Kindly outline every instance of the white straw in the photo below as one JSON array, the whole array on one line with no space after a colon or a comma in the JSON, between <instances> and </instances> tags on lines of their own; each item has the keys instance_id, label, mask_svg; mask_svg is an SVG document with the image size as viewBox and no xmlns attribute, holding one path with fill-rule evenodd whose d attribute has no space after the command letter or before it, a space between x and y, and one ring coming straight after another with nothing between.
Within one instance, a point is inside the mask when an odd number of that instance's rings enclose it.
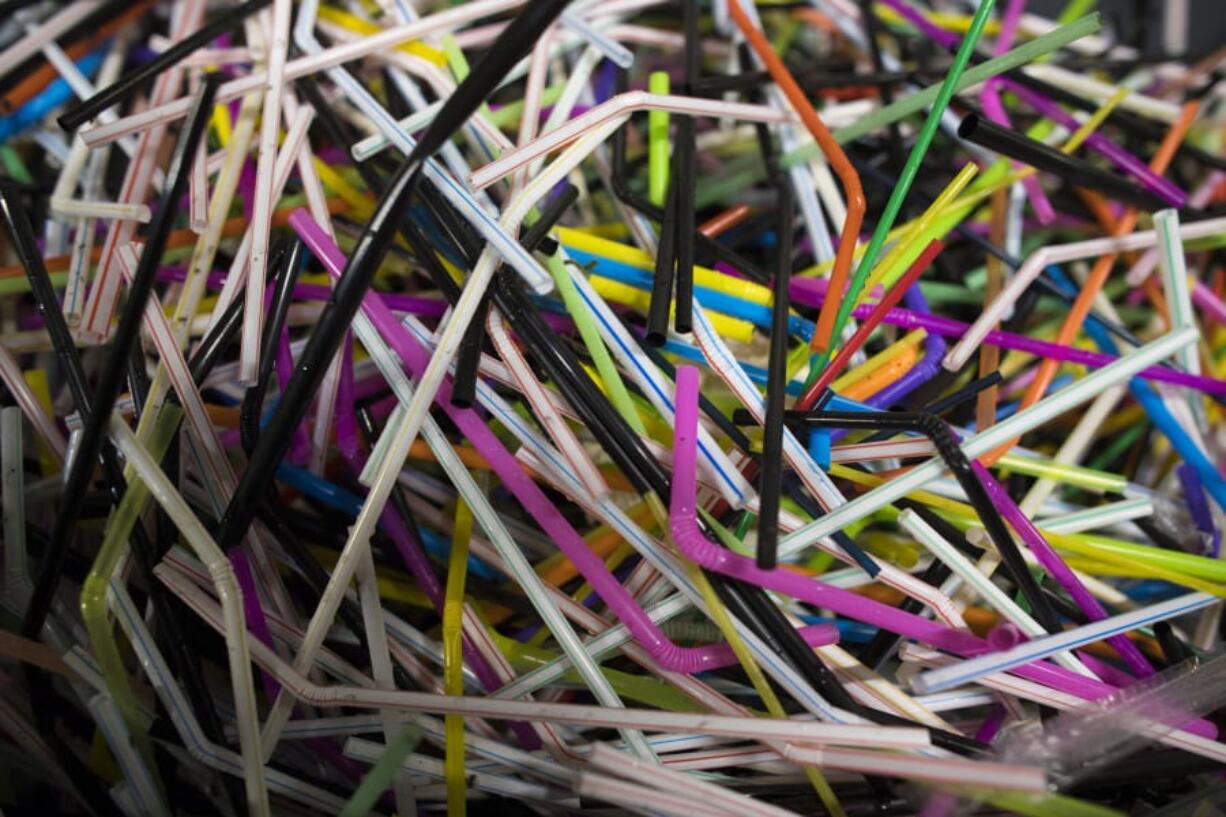
<instances>
[{"instance_id":1,"label":"white straw","mask_svg":"<svg viewBox=\"0 0 1226 817\"><path fill-rule=\"evenodd\" d=\"M922 693L936 692L965 684L987 674L1000 672L1047 657L1056 652L1076 648L1153 623L1165 620L1198 610L1221 601L1216 596L1197 592L1178 597L1164 602L1074 628L1067 631L1026 642L1006 651L987 654L965 660L955 665L921 674L912 680L912 687Z\"/></svg>"},{"instance_id":2,"label":"white straw","mask_svg":"<svg viewBox=\"0 0 1226 817\"><path fill-rule=\"evenodd\" d=\"M1010 278L1000 293L985 309L947 354L942 365L950 371L958 371L978 349L987 333L1005 317L1017 300L1046 266L1081 259L1151 248L1157 243L1157 233L1151 230L1118 237L1108 237L1061 245L1048 245L1032 253ZM1184 241L1226 233L1226 218L1204 220L1180 226L1179 235Z\"/></svg>"}]
</instances>

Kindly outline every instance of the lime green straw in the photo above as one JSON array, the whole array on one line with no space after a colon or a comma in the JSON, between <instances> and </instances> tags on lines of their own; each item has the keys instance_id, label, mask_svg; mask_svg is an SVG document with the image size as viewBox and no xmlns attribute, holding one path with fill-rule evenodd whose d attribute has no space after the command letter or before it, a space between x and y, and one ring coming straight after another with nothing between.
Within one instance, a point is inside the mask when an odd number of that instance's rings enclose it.
<instances>
[{"instance_id":1,"label":"lime green straw","mask_svg":"<svg viewBox=\"0 0 1226 817\"><path fill-rule=\"evenodd\" d=\"M670 151L669 130L669 115L667 111L652 109L648 114L648 196L651 203L658 207L662 207L665 201L668 184ZM670 90L669 76L666 72L658 71L649 74L648 89L651 94L668 95Z\"/></svg>"},{"instance_id":2,"label":"lime green straw","mask_svg":"<svg viewBox=\"0 0 1226 817\"><path fill-rule=\"evenodd\" d=\"M29 279L23 276L0 279L0 297L4 296L24 294L29 291ZM57 289L63 288L66 284L68 273L54 273L49 276L53 287Z\"/></svg>"},{"instance_id":3,"label":"lime green straw","mask_svg":"<svg viewBox=\"0 0 1226 817\"><path fill-rule=\"evenodd\" d=\"M495 127L502 128L512 126L518 123L522 116L524 103L522 99L508 103L489 114L488 119ZM562 83L549 86L542 91L541 106L553 105L560 97L565 87Z\"/></svg>"},{"instance_id":4,"label":"lime green straw","mask_svg":"<svg viewBox=\"0 0 1226 817\"><path fill-rule=\"evenodd\" d=\"M340 817L364 817L372 811L380 795L390 787L392 779L399 770L405 759L419 741L422 733L418 727L410 725L405 728L391 745L387 746L379 759L363 778L340 813Z\"/></svg>"},{"instance_id":5,"label":"lime green straw","mask_svg":"<svg viewBox=\"0 0 1226 817\"><path fill-rule=\"evenodd\" d=\"M1057 23L1064 25L1091 11L1096 4L1098 0L1071 0L1057 17Z\"/></svg>"},{"instance_id":6,"label":"lime green straw","mask_svg":"<svg viewBox=\"0 0 1226 817\"><path fill-rule=\"evenodd\" d=\"M872 235L868 246L858 265L839 306L831 333L832 345L837 345L842 337L842 330L857 300L870 272L876 264L887 236L920 169L920 165L934 138L942 117L957 88L958 83L965 71L975 46L994 8L995 0L983 0L976 11L967 34L962 40L951 67L939 89L935 100Z\"/></svg>"},{"instance_id":7,"label":"lime green straw","mask_svg":"<svg viewBox=\"0 0 1226 817\"><path fill-rule=\"evenodd\" d=\"M127 487L119 504L108 520L102 544L82 588L79 603L82 616L106 686L138 749L147 762L152 762L152 748L136 697L129 683L128 676L107 614L106 599L107 588L125 551L130 535L146 506L150 493L145 483L134 474L129 474ZM148 448L154 460L161 461L178 431L183 412L179 406L167 401L160 407Z\"/></svg>"},{"instance_id":8,"label":"lime green straw","mask_svg":"<svg viewBox=\"0 0 1226 817\"><path fill-rule=\"evenodd\" d=\"M551 275L566 308L575 323L584 344L606 389L613 405L635 432L646 437L646 428L624 383L605 345L590 311L584 302L560 257L556 253L545 259L545 266Z\"/></svg>"}]
</instances>

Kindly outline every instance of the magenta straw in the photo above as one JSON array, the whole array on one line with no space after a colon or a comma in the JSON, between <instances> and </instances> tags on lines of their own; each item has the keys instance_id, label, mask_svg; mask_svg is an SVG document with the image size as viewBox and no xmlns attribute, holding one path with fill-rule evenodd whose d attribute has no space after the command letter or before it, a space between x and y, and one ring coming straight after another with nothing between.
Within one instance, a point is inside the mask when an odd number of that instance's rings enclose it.
<instances>
[{"instance_id":1,"label":"magenta straw","mask_svg":"<svg viewBox=\"0 0 1226 817\"><path fill-rule=\"evenodd\" d=\"M971 656L993 651L986 642L967 631L954 630L928 619L798 574L780 570L762 571L753 560L721 548L709 540L698 527L696 509L696 440L697 436L699 372L694 366L680 366L677 370L677 381L672 493L670 508L670 529L679 550L686 556L707 569L746 583L759 586L958 655ZM1044 660L1010 669L1014 674L1081 698L1092 700L1113 693L1117 688L1098 680L1078 675ZM1216 726L1202 719L1187 724L1186 731L1212 738L1217 734Z\"/></svg>"},{"instance_id":2,"label":"magenta straw","mask_svg":"<svg viewBox=\"0 0 1226 817\"><path fill-rule=\"evenodd\" d=\"M1019 535L1046 571L1066 590L1082 612L1092 621L1102 620L1108 617L1108 613L1057 553L989 471L976 461L972 460L971 467L1005 520ZM1141 677L1148 677L1154 674L1153 668L1127 636L1120 634L1107 639L1134 673Z\"/></svg>"},{"instance_id":3,"label":"magenta straw","mask_svg":"<svg viewBox=\"0 0 1226 817\"><path fill-rule=\"evenodd\" d=\"M486 460L501 481L592 586L594 590L645 650L665 669L688 674L706 671L734 664L737 660L730 647L724 644L701 647L683 647L672 642L614 576L488 427L474 410L457 408L450 403L451 385L449 377L439 388L434 400ZM378 298L370 298L369 293L363 304L363 311L385 340L399 356L411 376L420 377L429 364L430 352L419 344ZM333 276L340 276L345 266L345 257L306 211L299 209L291 215L290 224ZM837 640L837 630L827 624L799 628L798 632L811 647L831 644Z\"/></svg>"}]
</instances>

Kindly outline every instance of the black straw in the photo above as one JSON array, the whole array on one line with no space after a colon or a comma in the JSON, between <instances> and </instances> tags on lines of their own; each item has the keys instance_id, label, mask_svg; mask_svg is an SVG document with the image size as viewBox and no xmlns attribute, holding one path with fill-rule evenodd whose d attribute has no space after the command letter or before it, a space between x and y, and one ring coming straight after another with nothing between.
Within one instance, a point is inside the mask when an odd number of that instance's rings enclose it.
<instances>
[{"instance_id":1,"label":"black straw","mask_svg":"<svg viewBox=\"0 0 1226 817\"><path fill-rule=\"evenodd\" d=\"M760 506L756 554L758 567L765 570L775 569L777 563L778 521L782 484L783 459L784 415L787 380L789 290L792 260L793 230L793 204L790 184L785 183L778 185L778 240L779 258L773 285L773 302L765 412L762 463L759 485Z\"/></svg>"},{"instance_id":2,"label":"black straw","mask_svg":"<svg viewBox=\"0 0 1226 817\"><path fill-rule=\"evenodd\" d=\"M249 1L228 11L218 19L187 37L113 83L58 117L57 121L65 131L71 132L89 120L130 96L149 79L162 73L220 36L234 30L250 15L268 6L271 0L247 0Z\"/></svg>"}]
</instances>

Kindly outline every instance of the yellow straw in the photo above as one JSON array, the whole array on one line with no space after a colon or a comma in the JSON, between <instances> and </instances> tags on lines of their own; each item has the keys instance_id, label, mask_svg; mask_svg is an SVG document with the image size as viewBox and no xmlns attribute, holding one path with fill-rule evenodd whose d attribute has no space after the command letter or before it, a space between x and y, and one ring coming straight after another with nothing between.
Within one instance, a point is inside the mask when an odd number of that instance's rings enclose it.
<instances>
[{"instance_id":1,"label":"yellow straw","mask_svg":"<svg viewBox=\"0 0 1226 817\"><path fill-rule=\"evenodd\" d=\"M473 517L470 507L461 499L457 499L451 551L449 557L443 616L444 691L448 696L463 696L463 683L462 622L468 551L473 528ZM449 714L444 716L445 732L445 779L448 813L449 817L464 817L466 809L467 785L465 767L464 716Z\"/></svg>"}]
</instances>

